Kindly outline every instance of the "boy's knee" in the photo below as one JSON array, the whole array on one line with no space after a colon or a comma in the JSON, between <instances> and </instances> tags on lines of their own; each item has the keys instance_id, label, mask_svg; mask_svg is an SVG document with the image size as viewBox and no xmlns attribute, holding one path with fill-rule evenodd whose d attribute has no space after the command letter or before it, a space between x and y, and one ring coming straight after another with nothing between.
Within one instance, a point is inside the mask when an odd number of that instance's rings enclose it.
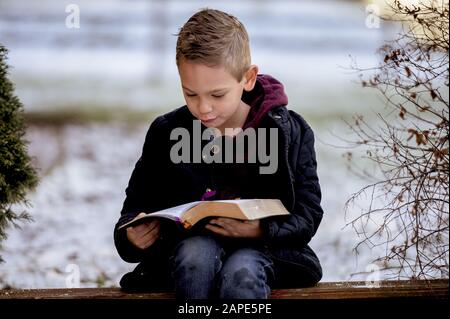
<instances>
[{"instance_id":1,"label":"boy's knee","mask_svg":"<svg viewBox=\"0 0 450 319\"><path fill-rule=\"evenodd\" d=\"M254 289L257 284L257 274L254 269L249 268L244 266L233 269L228 269L228 271L223 273L222 282L226 281L226 285L238 288L245 289Z\"/></svg>"},{"instance_id":2,"label":"boy's knee","mask_svg":"<svg viewBox=\"0 0 450 319\"><path fill-rule=\"evenodd\" d=\"M229 299L263 299L267 298L270 292L266 282L266 276L254 269L243 266L232 270L228 270L228 272L222 272L221 281L219 289L220 298Z\"/></svg>"},{"instance_id":3,"label":"boy's knee","mask_svg":"<svg viewBox=\"0 0 450 319\"><path fill-rule=\"evenodd\" d=\"M198 269L199 268L208 267L212 264L215 264L220 258L220 248L217 244L212 238L201 236L194 236L196 237L191 237L184 240L179 244L176 250L175 257L175 261L178 265L182 264L182 265L190 270Z\"/></svg>"},{"instance_id":4,"label":"boy's knee","mask_svg":"<svg viewBox=\"0 0 450 319\"><path fill-rule=\"evenodd\" d=\"M257 271L258 269L262 269L268 265L272 263L265 255L260 252L256 250L252 249L243 248L238 250L228 257L226 265L224 267L228 269L229 272L235 272L245 268L253 272Z\"/></svg>"},{"instance_id":5,"label":"boy's knee","mask_svg":"<svg viewBox=\"0 0 450 319\"><path fill-rule=\"evenodd\" d=\"M219 290L221 298L231 299L246 298L250 299L259 298L267 298L270 292L270 289L267 283L268 279L267 273L268 269L268 265L266 259L250 251L243 250L230 256L220 273L220 286Z\"/></svg>"}]
</instances>

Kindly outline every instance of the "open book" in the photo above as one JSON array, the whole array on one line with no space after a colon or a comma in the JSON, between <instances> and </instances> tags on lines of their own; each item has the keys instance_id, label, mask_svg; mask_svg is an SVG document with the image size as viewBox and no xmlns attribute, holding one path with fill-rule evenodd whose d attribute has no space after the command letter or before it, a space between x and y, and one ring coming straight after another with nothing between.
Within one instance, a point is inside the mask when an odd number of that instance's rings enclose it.
<instances>
[{"instance_id":1,"label":"open book","mask_svg":"<svg viewBox=\"0 0 450 319\"><path fill-rule=\"evenodd\" d=\"M119 229L138 223L147 218L158 217L170 219L180 223L187 229L191 227L199 221L207 217L226 217L244 220L251 220L260 219L272 216L283 215L289 215L289 213L280 200L276 199L238 199L234 200L197 201L159 211L138 216L130 221L120 226Z\"/></svg>"}]
</instances>

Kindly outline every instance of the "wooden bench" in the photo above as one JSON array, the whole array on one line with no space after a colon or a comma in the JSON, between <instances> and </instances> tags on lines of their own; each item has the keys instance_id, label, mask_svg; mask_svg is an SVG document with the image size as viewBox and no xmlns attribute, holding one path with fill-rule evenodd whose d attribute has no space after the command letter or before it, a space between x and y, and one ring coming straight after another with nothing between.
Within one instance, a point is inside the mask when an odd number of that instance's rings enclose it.
<instances>
[{"instance_id":1,"label":"wooden bench","mask_svg":"<svg viewBox=\"0 0 450 319\"><path fill-rule=\"evenodd\" d=\"M329 282L319 283L316 287L293 289L277 289L273 291L270 297L272 299L336 299L343 300L396 299L448 299L449 279L439 279L429 281L419 280L385 281L378 282L377 285L368 285L364 282ZM0 290L0 299L115 299L174 299L174 293L144 293L138 292L132 293L123 291L119 288L76 288L72 289L6 289Z\"/></svg>"}]
</instances>

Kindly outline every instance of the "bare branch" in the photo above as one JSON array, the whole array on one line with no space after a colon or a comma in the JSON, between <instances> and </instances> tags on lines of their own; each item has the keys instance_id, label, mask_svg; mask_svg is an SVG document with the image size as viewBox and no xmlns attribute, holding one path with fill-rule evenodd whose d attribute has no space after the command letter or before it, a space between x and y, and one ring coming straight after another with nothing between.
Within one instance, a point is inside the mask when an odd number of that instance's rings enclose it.
<instances>
[{"instance_id":1,"label":"bare branch","mask_svg":"<svg viewBox=\"0 0 450 319\"><path fill-rule=\"evenodd\" d=\"M378 121L369 123L362 115L355 116L352 123L347 123L356 138L348 143L352 149L362 148L365 152L363 158L369 160L378 167L376 174L370 174L364 169L355 168L353 153L345 153L350 169L373 181L351 196L345 205L346 216L357 201L368 195L370 201L361 213L346 223L346 227L351 226L362 239L353 250L358 251L364 244L370 248L385 246L385 255L374 260L383 265L388 275L397 278L429 278L448 277L449 187L449 107L448 94L449 80L449 26L449 16L448 1L431 1L409 6L395 0L391 8L394 15L386 19L402 23L402 32L397 39L379 49L383 60L377 68L363 69L353 66L354 70L360 73L362 86L378 90L386 102L386 109L378 114ZM367 79L362 76L369 71L374 74Z\"/></svg>"}]
</instances>

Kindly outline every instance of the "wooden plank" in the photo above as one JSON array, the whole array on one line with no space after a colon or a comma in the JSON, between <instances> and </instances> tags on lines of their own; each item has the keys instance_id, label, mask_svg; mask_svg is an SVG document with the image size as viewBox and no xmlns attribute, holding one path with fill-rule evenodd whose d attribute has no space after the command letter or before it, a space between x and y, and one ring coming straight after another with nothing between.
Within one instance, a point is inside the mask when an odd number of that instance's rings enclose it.
<instances>
[{"instance_id":1,"label":"wooden plank","mask_svg":"<svg viewBox=\"0 0 450 319\"><path fill-rule=\"evenodd\" d=\"M294 289L275 289L270 296L271 299L385 299L399 298L442 299L448 299L449 279L440 279L427 281L421 280L412 281L408 280L402 281L383 281L378 283L378 287L372 286L367 286L365 282L330 282L320 283L314 287ZM123 291L119 288L78 288L74 289L8 289L0 290L0 299L171 299L175 298L174 293L128 293Z\"/></svg>"},{"instance_id":2,"label":"wooden plank","mask_svg":"<svg viewBox=\"0 0 450 319\"><path fill-rule=\"evenodd\" d=\"M174 299L175 297L173 293L131 293L122 291L120 288L75 288L71 289L13 289L0 291L0 299Z\"/></svg>"},{"instance_id":3,"label":"wooden plank","mask_svg":"<svg viewBox=\"0 0 450 319\"><path fill-rule=\"evenodd\" d=\"M299 289L285 289L275 290L272 292L271 299L353 299L408 298L448 298L449 280L432 280L430 281L389 281L381 282L376 285L367 286L365 282L338 282L318 284L316 287Z\"/></svg>"}]
</instances>

